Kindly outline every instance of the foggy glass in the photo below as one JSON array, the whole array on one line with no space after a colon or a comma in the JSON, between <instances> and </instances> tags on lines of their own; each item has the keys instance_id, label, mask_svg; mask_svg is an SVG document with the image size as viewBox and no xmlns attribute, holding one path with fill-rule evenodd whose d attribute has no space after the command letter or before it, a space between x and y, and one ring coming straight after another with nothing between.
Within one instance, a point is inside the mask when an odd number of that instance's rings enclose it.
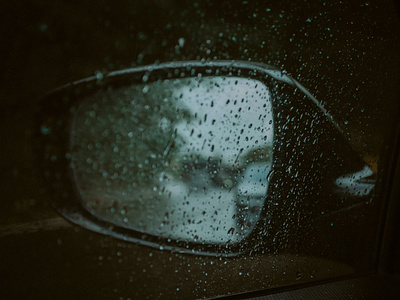
<instances>
[{"instance_id":1,"label":"foggy glass","mask_svg":"<svg viewBox=\"0 0 400 300\"><path fill-rule=\"evenodd\" d=\"M163 80L101 91L85 99L75 114L71 131L71 157L75 180L82 202L92 214L114 224L158 236L180 240L216 244L241 242L249 234L259 219L268 189L268 178L272 165L272 145L274 134L270 93L266 86L257 80L234 77L213 77Z\"/></svg>"}]
</instances>

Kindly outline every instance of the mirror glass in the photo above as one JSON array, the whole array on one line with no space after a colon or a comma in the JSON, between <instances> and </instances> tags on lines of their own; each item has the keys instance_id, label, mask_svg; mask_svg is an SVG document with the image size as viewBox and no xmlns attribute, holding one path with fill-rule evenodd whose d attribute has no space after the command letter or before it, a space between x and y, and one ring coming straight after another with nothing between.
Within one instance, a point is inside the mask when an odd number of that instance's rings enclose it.
<instances>
[{"instance_id":1,"label":"mirror glass","mask_svg":"<svg viewBox=\"0 0 400 300\"><path fill-rule=\"evenodd\" d=\"M178 240L212 244L235 243L240 242L251 232L259 218L268 189L268 180L272 167L272 145L274 134L272 110L269 90L262 82L246 78L214 76L163 80L104 90L85 98L75 113L71 130L71 165L81 201L92 214L114 224L157 236Z\"/></svg>"}]
</instances>

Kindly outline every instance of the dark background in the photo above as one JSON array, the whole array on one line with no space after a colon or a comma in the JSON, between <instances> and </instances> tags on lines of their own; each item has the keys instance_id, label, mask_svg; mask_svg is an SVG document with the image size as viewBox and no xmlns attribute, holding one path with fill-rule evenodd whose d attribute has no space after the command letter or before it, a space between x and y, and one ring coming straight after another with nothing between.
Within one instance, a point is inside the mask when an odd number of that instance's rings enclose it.
<instances>
[{"instance_id":1,"label":"dark background","mask_svg":"<svg viewBox=\"0 0 400 300\"><path fill-rule=\"evenodd\" d=\"M0 226L6 227L56 217L48 204L50 196L40 178L40 170L36 164L32 147L37 129L35 121L39 100L48 91L66 83L93 75L135 66L178 60L201 60L230 59L263 62L283 69L294 76L321 101L347 133L352 144L363 156L384 166L399 114L400 74L400 24L393 3L389 1L271 1L174 1L167 0L149 1L46 1L1 1L0 10ZM26 236L20 240L8 237L3 239L5 258L16 265L7 270L23 270L23 264L29 269L24 277L17 271L13 275L5 274L12 291L17 291L17 283L30 280L37 269L44 268L35 276L43 277L41 289L45 289L49 272L56 277L57 271L50 272L51 264L58 264L67 271L59 274L71 287L80 284L71 280L78 269L90 258L96 261L96 265L82 273L99 272L94 247L103 247L109 240L96 240L83 250L86 254L77 260L70 256L72 245L82 243L87 238L84 233L71 232L62 252L57 253L59 236L40 237ZM107 270L113 270L114 286L118 281L118 268L110 262ZM38 254L39 244L48 250L40 250L54 255L48 260ZM226 288L231 291L245 291L247 286L238 284ZM203 295L201 283L186 290L196 290L198 298ZM134 270L149 268L150 263L136 263ZM218 295L221 291L211 285L207 295ZM137 288L148 286L149 278L145 276ZM255 289L267 286L261 281L250 288ZM88 288L95 291L98 285L91 280ZM224 285L215 274L214 286ZM153 271L154 280L159 280L161 275ZM183 38L185 44L180 48L178 40ZM127 268L123 282L128 282ZM133 282L140 276L134 272ZM179 271L186 272L192 268L188 267ZM201 270L202 261L196 265ZM68 285L59 284L60 289ZM82 296L83 290L75 294ZM164 286L165 292L172 292Z\"/></svg>"}]
</instances>

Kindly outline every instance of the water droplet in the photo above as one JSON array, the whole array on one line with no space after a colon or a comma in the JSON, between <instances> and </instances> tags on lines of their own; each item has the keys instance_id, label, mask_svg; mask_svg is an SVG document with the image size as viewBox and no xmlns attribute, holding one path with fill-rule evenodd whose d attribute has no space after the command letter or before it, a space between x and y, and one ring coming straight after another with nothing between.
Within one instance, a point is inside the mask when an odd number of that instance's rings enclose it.
<instances>
[{"instance_id":1,"label":"water droplet","mask_svg":"<svg viewBox=\"0 0 400 300\"><path fill-rule=\"evenodd\" d=\"M299 271L297 271L296 274L296 280L300 280L302 275L303 274Z\"/></svg>"},{"instance_id":2,"label":"water droplet","mask_svg":"<svg viewBox=\"0 0 400 300\"><path fill-rule=\"evenodd\" d=\"M178 41L179 47L182 48L183 48L185 43L185 39L184 38L180 38Z\"/></svg>"},{"instance_id":3,"label":"water droplet","mask_svg":"<svg viewBox=\"0 0 400 300\"><path fill-rule=\"evenodd\" d=\"M103 79L104 75L99 71L96 71L95 75L98 80L99 80Z\"/></svg>"},{"instance_id":4,"label":"water droplet","mask_svg":"<svg viewBox=\"0 0 400 300\"><path fill-rule=\"evenodd\" d=\"M148 93L149 89L149 86L146 85L142 90L142 91L144 94Z\"/></svg>"},{"instance_id":5,"label":"water droplet","mask_svg":"<svg viewBox=\"0 0 400 300\"><path fill-rule=\"evenodd\" d=\"M51 130L52 129L43 125L41 127L41 132L43 135L47 135L50 134Z\"/></svg>"}]
</instances>

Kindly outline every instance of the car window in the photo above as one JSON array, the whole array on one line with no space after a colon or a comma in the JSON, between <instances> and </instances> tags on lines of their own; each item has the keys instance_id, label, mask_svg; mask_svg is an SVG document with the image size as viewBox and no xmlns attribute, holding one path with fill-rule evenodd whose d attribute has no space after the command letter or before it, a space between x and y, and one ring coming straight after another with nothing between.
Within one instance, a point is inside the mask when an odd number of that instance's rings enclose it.
<instances>
[{"instance_id":1,"label":"car window","mask_svg":"<svg viewBox=\"0 0 400 300\"><path fill-rule=\"evenodd\" d=\"M0 7L5 13L1 21L1 131L0 166L3 175L0 195L0 272L6 280L1 285L7 298L193 299L213 297L320 282L346 276L357 276L376 269L387 190L399 113L400 23L392 1L210 1L159 0L143 1L54 1L50 3L29 0L18 3L2 2ZM140 77L141 83L105 89L107 78L118 78L121 71L142 68L157 74L161 64L189 62L205 64L213 72L200 76L171 71L170 78ZM49 91L79 80L84 78L85 90L74 90L74 95L61 92L45 106L41 100ZM240 73L235 65L239 61L257 68L267 65L276 70L260 78L258 74ZM79 210L62 210L59 204L76 200L86 215ZM222 61L231 66L224 68L210 66ZM64 143L71 147L67 152L58 151ZM69 102L74 96L80 105L74 106Z\"/></svg>"}]
</instances>

